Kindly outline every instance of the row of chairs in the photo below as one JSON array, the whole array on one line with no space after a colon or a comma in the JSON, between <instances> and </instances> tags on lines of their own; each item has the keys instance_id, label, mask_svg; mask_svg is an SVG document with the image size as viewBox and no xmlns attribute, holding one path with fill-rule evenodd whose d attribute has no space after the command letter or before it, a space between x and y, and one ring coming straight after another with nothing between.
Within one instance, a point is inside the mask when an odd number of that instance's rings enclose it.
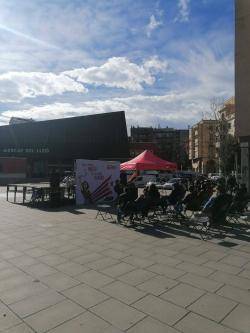
<instances>
[{"instance_id":1,"label":"row of chairs","mask_svg":"<svg viewBox=\"0 0 250 333\"><path fill-rule=\"evenodd\" d=\"M211 216L205 213L202 213L202 205L200 209L192 210L186 209L186 207L179 204L175 205L169 205L165 212L160 205L152 205L149 210L146 216L136 212L121 212L116 210L118 221L126 225L144 224L148 223L153 224L157 223L178 224L185 228L191 232L195 232L199 234L202 239L206 239L211 236L212 232L216 229L217 231L221 229L219 224L212 225L211 220ZM248 224L248 216L243 212L237 212L232 210L232 203L229 201L220 206L218 210L220 212L220 216L226 216L225 223L236 224L243 223ZM97 217L99 216L104 220L114 220L113 215L115 212L114 206L105 204L101 206L97 213ZM248 204L246 200L245 207L246 209Z\"/></svg>"}]
</instances>

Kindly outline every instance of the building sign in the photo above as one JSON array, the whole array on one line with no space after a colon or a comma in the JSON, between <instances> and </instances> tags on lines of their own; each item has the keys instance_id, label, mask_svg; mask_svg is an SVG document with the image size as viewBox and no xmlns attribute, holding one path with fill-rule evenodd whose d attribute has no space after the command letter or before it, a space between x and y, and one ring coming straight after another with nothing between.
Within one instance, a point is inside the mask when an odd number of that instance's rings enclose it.
<instances>
[{"instance_id":1,"label":"building sign","mask_svg":"<svg viewBox=\"0 0 250 333\"><path fill-rule=\"evenodd\" d=\"M76 180L76 204L89 204L98 202L106 200L112 201L116 198L116 194L114 190L115 181L120 178L120 162L113 162L97 160L93 160L77 159L75 164Z\"/></svg>"},{"instance_id":2,"label":"building sign","mask_svg":"<svg viewBox=\"0 0 250 333\"><path fill-rule=\"evenodd\" d=\"M50 152L49 148L3 148L2 151L2 153L39 153L43 154L48 153Z\"/></svg>"}]
</instances>

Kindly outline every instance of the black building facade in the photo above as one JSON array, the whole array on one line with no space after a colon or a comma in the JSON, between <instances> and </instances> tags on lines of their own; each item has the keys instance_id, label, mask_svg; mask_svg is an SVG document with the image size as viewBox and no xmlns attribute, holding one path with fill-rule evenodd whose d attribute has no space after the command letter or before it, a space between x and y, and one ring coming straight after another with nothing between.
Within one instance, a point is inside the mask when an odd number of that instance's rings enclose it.
<instances>
[{"instance_id":1,"label":"black building facade","mask_svg":"<svg viewBox=\"0 0 250 333\"><path fill-rule=\"evenodd\" d=\"M47 176L51 168L60 168L61 170L73 170L74 160L80 158L86 159L125 160L129 157L129 152L125 113L123 111L93 115L44 121L10 125L4 126L0 126L0 157L26 157L28 162L28 177L42 177Z\"/></svg>"}]
</instances>

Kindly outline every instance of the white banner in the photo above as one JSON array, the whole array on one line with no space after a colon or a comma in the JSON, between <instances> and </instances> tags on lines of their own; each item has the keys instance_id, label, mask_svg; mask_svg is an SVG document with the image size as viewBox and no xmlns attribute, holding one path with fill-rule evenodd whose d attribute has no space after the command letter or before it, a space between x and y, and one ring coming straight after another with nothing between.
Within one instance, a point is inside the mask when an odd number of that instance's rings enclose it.
<instances>
[{"instance_id":1,"label":"white banner","mask_svg":"<svg viewBox=\"0 0 250 333\"><path fill-rule=\"evenodd\" d=\"M120 162L109 161L93 160L77 159L75 164L76 184L76 204L89 204L98 202L103 201L111 201L116 198L116 194L114 190L115 181L120 178Z\"/></svg>"}]
</instances>

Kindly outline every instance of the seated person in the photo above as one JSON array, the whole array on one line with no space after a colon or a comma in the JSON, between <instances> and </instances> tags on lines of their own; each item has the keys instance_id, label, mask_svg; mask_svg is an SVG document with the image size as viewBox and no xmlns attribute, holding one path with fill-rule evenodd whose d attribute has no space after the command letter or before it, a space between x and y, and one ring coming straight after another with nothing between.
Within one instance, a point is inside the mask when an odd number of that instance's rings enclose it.
<instances>
[{"instance_id":1,"label":"seated person","mask_svg":"<svg viewBox=\"0 0 250 333\"><path fill-rule=\"evenodd\" d=\"M194 200L197 196L198 192L196 188L195 188L192 184L189 189L189 192L185 197L182 202L183 202L183 204L187 205L188 203L193 201L193 198Z\"/></svg>"},{"instance_id":2,"label":"seated person","mask_svg":"<svg viewBox=\"0 0 250 333\"><path fill-rule=\"evenodd\" d=\"M145 187L145 188L142 195L136 200L136 208L137 212L141 212L142 214L142 216L147 216L148 212L152 207L157 206L160 202L160 195L159 191L155 185L156 184L152 184L148 187L149 186Z\"/></svg>"},{"instance_id":3,"label":"seated person","mask_svg":"<svg viewBox=\"0 0 250 333\"><path fill-rule=\"evenodd\" d=\"M137 198L137 189L133 183L130 184L129 184L125 187L125 191L121 194L120 195L118 199L118 212L117 217L118 221L120 220L122 213L126 216L127 215L131 215L131 217L132 217L135 210L135 201Z\"/></svg>"},{"instance_id":4,"label":"seated person","mask_svg":"<svg viewBox=\"0 0 250 333\"><path fill-rule=\"evenodd\" d=\"M185 196L186 192L186 189L183 184L182 185L180 181L179 183L175 183L173 186L173 189L169 196L163 196L161 199L161 206L164 212L166 211L166 207L170 205L175 206L178 204L180 204Z\"/></svg>"},{"instance_id":5,"label":"seated person","mask_svg":"<svg viewBox=\"0 0 250 333\"><path fill-rule=\"evenodd\" d=\"M237 185L236 177L234 175L230 175L227 179L227 183L226 181L227 187L229 192L231 193L233 192Z\"/></svg>"},{"instance_id":6,"label":"seated person","mask_svg":"<svg viewBox=\"0 0 250 333\"><path fill-rule=\"evenodd\" d=\"M119 179L118 178L115 182L114 190L117 195L117 198L119 198L119 197L123 192L123 187Z\"/></svg>"},{"instance_id":7,"label":"seated person","mask_svg":"<svg viewBox=\"0 0 250 333\"><path fill-rule=\"evenodd\" d=\"M205 184L207 185L203 185L203 186L200 190L197 197L197 209L201 210L203 207L207 202L212 195L213 193L213 186L209 184Z\"/></svg>"},{"instance_id":8,"label":"seated person","mask_svg":"<svg viewBox=\"0 0 250 333\"><path fill-rule=\"evenodd\" d=\"M231 204L232 200L232 196L226 193L225 187L221 185L218 185L214 193L213 194L206 203L202 211L204 214L208 215L210 223L213 225L219 225L225 223L227 213Z\"/></svg>"},{"instance_id":9,"label":"seated person","mask_svg":"<svg viewBox=\"0 0 250 333\"><path fill-rule=\"evenodd\" d=\"M235 195L233 198L233 201L230 210L231 212L242 213L243 213L247 206L249 199L249 197L246 186L245 184L240 184L240 187L236 190Z\"/></svg>"},{"instance_id":10,"label":"seated person","mask_svg":"<svg viewBox=\"0 0 250 333\"><path fill-rule=\"evenodd\" d=\"M138 195L138 188L137 190L136 186L134 182L132 182L127 185L130 193L131 199L131 200L135 201L137 199Z\"/></svg>"}]
</instances>

